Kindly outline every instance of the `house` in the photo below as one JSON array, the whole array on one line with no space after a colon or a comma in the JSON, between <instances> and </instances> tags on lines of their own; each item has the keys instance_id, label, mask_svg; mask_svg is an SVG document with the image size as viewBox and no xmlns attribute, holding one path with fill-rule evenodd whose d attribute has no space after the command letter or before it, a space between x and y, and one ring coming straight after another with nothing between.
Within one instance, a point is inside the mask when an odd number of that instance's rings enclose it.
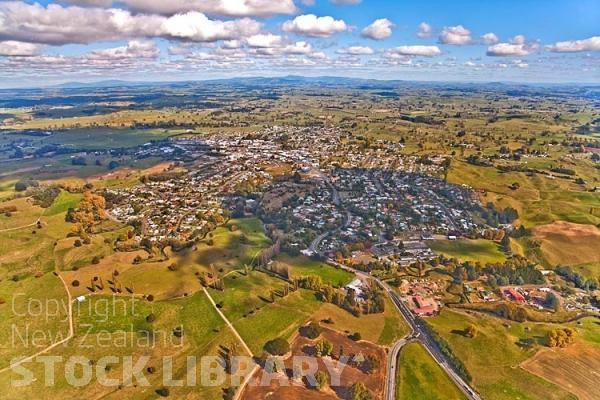
<instances>
[{"instance_id":1,"label":"house","mask_svg":"<svg viewBox=\"0 0 600 400\"><path fill-rule=\"evenodd\" d=\"M518 303L523 303L525 300L524 296L515 289L514 288L510 288L506 290L505 289L505 293L514 301Z\"/></svg>"}]
</instances>

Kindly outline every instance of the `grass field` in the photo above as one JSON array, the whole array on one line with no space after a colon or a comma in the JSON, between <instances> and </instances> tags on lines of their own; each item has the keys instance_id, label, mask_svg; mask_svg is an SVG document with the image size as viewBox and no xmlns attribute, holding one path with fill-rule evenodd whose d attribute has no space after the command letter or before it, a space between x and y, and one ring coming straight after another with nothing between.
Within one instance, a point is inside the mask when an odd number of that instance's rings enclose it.
<instances>
[{"instance_id":1,"label":"grass field","mask_svg":"<svg viewBox=\"0 0 600 400\"><path fill-rule=\"evenodd\" d=\"M277 299L275 303L268 304L252 314L237 320L233 324L256 356L262 354L265 343L270 340L280 337L290 339L306 321L310 319L315 309L321 304L316 298L313 292L300 289L299 291L292 293L283 299Z\"/></svg>"},{"instance_id":2,"label":"grass field","mask_svg":"<svg viewBox=\"0 0 600 400\"><path fill-rule=\"evenodd\" d=\"M353 279L353 275L345 270L339 269L322 262L310 258L305 256L292 257L287 255L281 255L276 258L277 262L289 266L290 275L294 277L313 276L320 276L325 283L341 287L348 283Z\"/></svg>"},{"instance_id":3,"label":"grass field","mask_svg":"<svg viewBox=\"0 0 600 400\"><path fill-rule=\"evenodd\" d=\"M452 167L448 178L450 182L470 185L475 188L484 190L488 193L482 199L484 203L490 201L500 207L512 206L518 210L521 222L528 228L561 220L575 223L596 225L600 223L600 216L589 211L600 208L600 197L593 193L587 192L580 186L571 181L558 178L552 179L546 176L537 174L532 176L520 172L500 173L495 168L474 166L463 162L456 161L452 163ZM521 185L519 189L514 191L509 188L513 182L517 182Z\"/></svg>"},{"instance_id":4,"label":"grass field","mask_svg":"<svg viewBox=\"0 0 600 400\"><path fill-rule=\"evenodd\" d=\"M463 261L481 262L482 264L504 262L507 258L505 253L502 252L499 245L492 241L482 239L476 240L463 239L454 241L446 240L431 241L429 245L434 252L440 253L448 257L453 257Z\"/></svg>"},{"instance_id":5,"label":"grass field","mask_svg":"<svg viewBox=\"0 0 600 400\"><path fill-rule=\"evenodd\" d=\"M0 203L0 208L4 208L15 207L17 211L11 212L9 217L4 213L0 214L0 231L12 229L29 225L30 224L34 224L44 211L44 209L38 206L34 206L30 198L19 198L17 199Z\"/></svg>"},{"instance_id":6,"label":"grass field","mask_svg":"<svg viewBox=\"0 0 600 400\"><path fill-rule=\"evenodd\" d=\"M64 190L60 192L60 193L49 208L45 211L45 215L49 216L56 215L62 213L66 213L69 208L76 208L78 205L82 197L82 195L78 193L70 193Z\"/></svg>"},{"instance_id":7,"label":"grass field","mask_svg":"<svg viewBox=\"0 0 600 400\"><path fill-rule=\"evenodd\" d=\"M416 342L412 342L404 346L399 354L398 361L396 395L396 400L410 400L417 399L440 400L460 400L466 398L463 394L433 359L420 343Z\"/></svg>"},{"instance_id":8,"label":"grass field","mask_svg":"<svg viewBox=\"0 0 600 400\"><path fill-rule=\"evenodd\" d=\"M243 219L232 219L225 226L219 227L212 233L212 237L207 237L204 241L197 246L198 250L195 262L203 266L208 267L212 264L217 268L221 268L229 270L241 269L244 264L249 264L258 253L264 248L268 247L271 243L270 239L265 235L264 229L261 221L257 218L245 218ZM237 230L232 232L230 227L233 225L238 226ZM211 238L213 242L212 247L207 243ZM243 235L246 240L241 240Z\"/></svg>"},{"instance_id":9,"label":"grass field","mask_svg":"<svg viewBox=\"0 0 600 400\"><path fill-rule=\"evenodd\" d=\"M557 399L576 399L573 395L553 384L520 368L521 363L534 355L539 349L547 331L556 327L546 324L522 323L511 322L508 329L504 324L504 320L480 314L470 314L444 309L440 315L427 320L434 328L450 345L456 355L463 361L473 378L473 384L485 400L504 400L515 399L530 400ZM471 324L476 325L478 332L474 339L466 337L461 332Z\"/></svg>"},{"instance_id":10,"label":"grass field","mask_svg":"<svg viewBox=\"0 0 600 400\"><path fill-rule=\"evenodd\" d=\"M67 310L65 308L68 303L67 296L63 286L59 279L53 275L48 273L39 278L29 277L20 281L4 280L0 282L0 298L2 302L0 306L0 318L2 329L0 329L0 369L8 366L9 362L13 357L33 354L45 347L49 346L56 337L66 337L68 330ZM39 332L34 336L34 332Z\"/></svg>"},{"instance_id":11,"label":"grass field","mask_svg":"<svg viewBox=\"0 0 600 400\"><path fill-rule=\"evenodd\" d=\"M75 309L76 336L66 347L60 346L51 353L64 358L57 363L53 396L72 398L119 398L146 399L159 397L153 392L163 385L163 356L173 356L173 379L186 379L186 356L198 356L197 386L171 387L171 397L193 399L220 398L222 387L201 387L201 375L207 373L200 370L200 357L206 355L218 356L222 346L230 347L236 340L203 293L200 292L187 298L169 301L149 303L145 302L136 303L134 309L128 300L126 307L120 299L104 296L94 296L81 303L79 310ZM111 366L107 373L108 378L123 381L123 366L122 357L132 355L135 363L140 356L150 356L150 361L145 365L157 368L154 373L143 371L151 386L146 387L137 385L120 388L100 385L94 376L90 384L80 387L68 386L64 372L66 359L71 356L83 356L94 361L108 355L119 357L119 361ZM0 385L12 388L2 396L7 399L29 398L44 398L48 389L44 384L43 363L27 364L36 379L31 385L21 388L11 387L9 379L18 379L20 375L10 372L0 375ZM173 338L172 331L176 326L183 326L184 334L181 340ZM140 330L152 332L156 340L147 340ZM148 323L145 318L150 312L156 316L155 322Z\"/></svg>"},{"instance_id":12,"label":"grass field","mask_svg":"<svg viewBox=\"0 0 600 400\"><path fill-rule=\"evenodd\" d=\"M330 318L333 322L329 327L338 331L348 333L359 332L364 340L383 345L390 345L408 333L409 329L402 318L398 314L389 300L386 300L384 314L379 314L361 315L360 317L356 317L342 308L332 304L322 304L313 316L313 319L319 321L325 320Z\"/></svg>"}]
</instances>

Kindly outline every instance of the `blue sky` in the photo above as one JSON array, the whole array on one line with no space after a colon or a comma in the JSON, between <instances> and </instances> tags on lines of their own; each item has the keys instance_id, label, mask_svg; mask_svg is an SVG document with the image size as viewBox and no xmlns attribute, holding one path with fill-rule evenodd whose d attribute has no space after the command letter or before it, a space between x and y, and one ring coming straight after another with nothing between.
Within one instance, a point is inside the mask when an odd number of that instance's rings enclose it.
<instances>
[{"instance_id":1,"label":"blue sky","mask_svg":"<svg viewBox=\"0 0 600 400\"><path fill-rule=\"evenodd\" d=\"M239 76L332 75L386 79L469 81L574 82L600 83L600 0L445 1L319 0L97 0L4 1L0 3L0 86L11 86L45 84L76 80L90 81L103 79L162 80L202 79Z\"/></svg>"}]
</instances>

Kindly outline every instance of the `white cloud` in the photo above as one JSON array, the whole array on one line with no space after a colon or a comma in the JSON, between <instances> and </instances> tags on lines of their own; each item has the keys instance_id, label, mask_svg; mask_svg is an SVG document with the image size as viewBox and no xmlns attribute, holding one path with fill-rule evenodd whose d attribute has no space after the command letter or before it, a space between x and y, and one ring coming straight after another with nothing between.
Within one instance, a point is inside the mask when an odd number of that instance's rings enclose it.
<instances>
[{"instance_id":1,"label":"white cloud","mask_svg":"<svg viewBox=\"0 0 600 400\"><path fill-rule=\"evenodd\" d=\"M297 16L294 20L290 20L283 23L282 29L287 32L292 32L312 37L328 37L339 32L347 31L348 27L343 20L335 20L332 16L318 17L313 14Z\"/></svg>"},{"instance_id":2,"label":"white cloud","mask_svg":"<svg viewBox=\"0 0 600 400\"><path fill-rule=\"evenodd\" d=\"M382 40L387 38L392 35L392 28L394 25L389 19L385 18L381 19L378 19L362 30L361 35L366 38L377 40Z\"/></svg>"},{"instance_id":3,"label":"white cloud","mask_svg":"<svg viewBox=\"0 0 600 400\"><path fill-rule=\"evenodd\" d=\"M491 45L495 44L499 42L499 40L496 34L492 32L490 32L481 36L481 41L482 39L483 44L487 45Z\"/></svg>"},{"instance_id":4,"label":"white cloud","mask_svg":"<svg viewBox=\"0 0 600 400\"><path fill-rule=\"evenodd\" d=\"M545 47L549 50L553 52L573 52L596 51L600 51L600 36L596 36L581 40L565 41L558 42L552 45Z\"/></svg>"},{"instance_id":5,"label":"white cloud","mask_svg":"<svg viewBox=\"0 0 600 400\"><path fill-rule=\"evenodd\" d=\"M153 41L148 41L132 40L125 46L104 49L94 50L84 56L90 60L100 60L129 59L156 59L159 55L160 52L156 45Z\"/></svg>"},{"instance_id":6,"label":"white cloud","mask_svg":"<svg viewBox=\"0 0 600 400\"><path fill-rule=\"evenodd\" d=\"M278 35L271 34L270 32L266 34L260 34L254 35L250 37L246 40L250 47L259 48L269 48L279 46L282 42L282 37Z\"/></svg>"},{"instance_id":7,"label":"white cloud","mask_svg":"<svg viewBox=\"0 0 600 400\"><path fill-rule=\"evenodd\" d=\"M114 1L110 0L64 0L59 2L63 3L85 7L110 7Z\"/></svg>"},{"instance_id":8,"label":"white cloud","mask_svg":"<svg viewBox=\"0 0 600 400\"><path fill-rule=\"evenodd\" d=\"M430 37L432 32L432 28L431 25L425 22L421 22L423 23L420 23L418 28L417 37L422 38L426 38Z\"/></svg>"},{"instance_id":9,"label":"white cloud","mask_svg":"<svg viewBox=\"0 0 600 400\"><path fill-rule=\"evenodd\" d=\"M220 15L234 17L240 17L267 16L277 14L293 14L297 12L297 9L292 0L186 0L120 0L124 3L131 9L137 12L154 14L173 15L179 13L185 13L194 11L214 15Z\"/></svg>"},{"instance_id":10,"label":"white cloud","mask_svg":"<svg viewBox=\"0 0 600 400\"><path fill-rule=\"evenodd\" d=\"M507 43L498 43L494 45L488 47L486 54L489 56L523 56L528 55L537 50L540 46L536 43L527 43L525 37L522 35L518 35L513 38Z\"/></svg>"},{"instance_id":11,"label":"white cloud","mask_svg":"<svg viewBox=\"0 0 600 400\"><path fill-rule=\"evenodd\" d=\"M294 54L298 55L303 54L311 55L313 51L312 45L304 41L300 41L292 44L288 44L283 48L283 52L287 54ZM318 58L318 55L317 57L314 58Z\"/></svg>"},{"instance_id":12,"label":"white cloud","mask_svg":"<svg viewBox=\"0 0 600 400\"><path fill-rule=\"evenodd\" d=\"M524 35L517 35L512 38L511 38L509 42L512 44L517 45L524 45L526 40Z\"/></svg>"},{"instance_id":13,"label":"white cloud","mask_svg":"<svg viewBox=\"0 0 600 400\"><path fill-rule=\"evenodd\" d=\"M197 12L190 12L185 14L178 14L168 18L162 23L162 30L161 34L156 36L164 36L181 39L203 42L210 42L220 40L230 40L255 34L260 30L260 24L254 20L246 18L232 21L225 21L211 20L201 13Z\"/></svg>"},{"instance_id":14,"label":"white cloud","mask_svg":"<svg viewBox=\"0 0 600 400\"><path fill-rule=\"evenodd\" d=\"M0 56L31 56L39 54L43 46L36 44L22 42L16 41L0 41Z\"/></svg>"},{"instance_id":15,"label":"white cloud","mask_svg":"<svg viewBox=\"0 0 600 400\"><path fill-rule=\"evenodd\" d=\"M374 50L370 47L366 46L351 46L351 47L339 49L336 51L338 54L359 55L369 55L374 54Z\"/></svg>"},{"instance_id":16,"label":"white cloud","mask_svg":"<svg viewBox=\"0 0 600 400\"><path fill-rule=\"evenodd\" d=\"M438 46L430 45L432 46L418 45L413 45L411 46L400 46L388 49L387 49L385 54L388 56L422 56L431 57L436 56L441 54L441 51Z\"/></svg>"},{"instance_id":17,"label":"white cloud","mask_svg":"<svg viewBox=\"0 0 600 400\"><path fill-rule=\"evenodd\" d=\"M45 7L39 4L12 2L0 2L0 41L7 40L58 45L73 43L83 44L98 41L123 39L160 37L202 42L238 39L256 34L260 31L261 24L249 18L225 21L213 20L198 12L178 14L168 18L156 15L133 15L127 10L73 7L63 7L53 3Z\"/></svg>"},{"instance_id":18,"label":"white cloud","mask_svg":"<svg viewBox=\"0 0 600 400\"><path fill-rule=\"evenodd\" d=\"M242 47L242 42L239 40L227 40L223 42L222 47L222 48L229 49L237 49Z\"/></svg>"},{"instance_id":19,"label":"white cloud","mask_svg":"<svg viewBox=\"0 0 600 400\"><path fill-rule=\"evenodd\" d=\"M458 26L444 27L439 37L440 43L445 44L460 45L469 44L472 40L470 31L461 25L456 25Z\"/></svg>"}]
</instances>

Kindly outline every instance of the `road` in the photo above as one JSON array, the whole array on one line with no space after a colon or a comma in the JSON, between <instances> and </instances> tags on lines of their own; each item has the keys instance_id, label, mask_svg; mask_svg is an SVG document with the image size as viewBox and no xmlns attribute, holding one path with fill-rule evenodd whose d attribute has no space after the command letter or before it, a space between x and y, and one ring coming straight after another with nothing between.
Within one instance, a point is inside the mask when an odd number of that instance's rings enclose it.
<instances>
[{"instance_id":1,"label":"road","mask_svg":"<svg viewBox=\"0 0 600 400\"><path fill-rule=\"evenodd\" d=\"M206 288L203 287L203 291L217 312L239 341L242 345L248 354L252 357L253 353L241 336L230 321L227 318L218 307ZM244 380L236 391L235 395L233 399L238 400L240 399L244 391L245 387L260 368L258 365L255 365L253 369L246 375Z\"/></svg>"},{"instance_id":2,"label":"road","mask_svg":"<svg viewBox=\"0 0 600 400\"><path fill-rule=\"evenodd\" d=\"M404 345L408 343L407 339L403 338L394 344L390 351L388 359L388 369L386 383L386 389L385 400L396 400L395 391L396 380L397 370L397 362L400 351Z\"/></svg>"},{"instance_id":3,"label":"road","mask_svg":"<svg viewBox=\"0 0 600 400\"><path fill-rule=\"evenodd\" d=\"M400 345L402 340L395 344L390 353L390 360L388 360L388 372L386 386L386 400L391 400L395 398L395 373L396 371L395 362L398 353L393 354L398 345L398 352L405 343L411 339L420 342L436 362L446 373L455 384L465 395L468 400L481 400L481 398L469 384L465 381L454 371L438 348L434 341L429 337L421 324L403 302L398 294L386 283L375 277L363 272L328 259L328 263L351 272L364 279L371 279L378 283L379 286L383 288L397 310L407 323L411 329L412 333L403 339L406 342Z\"/></svg>"},{"instance_id":4,"label":"road","mask_svg":"<svg viewBox=\"0 0 600 400\"><path fill-rule=\"evenodd\" d=\"M371 275L347 266L331 259L327 259L328 263L350 272L364 279L373 279L386 293L399 313L407 323L411 329L411 333L395 343L390 352L388 362L388 369L386 381L386 389L385 400L395 400L395 389L396 383L395 379L397 366L396 362L398 354L401 349L408 341L412 340L419 341L430 354L435 361L446 373L455 384L465 395L468 400L481 400L481 398L470 385L461 378L450 366L444 355L440 352L437 346L423 328L420 322L415 318L413 314L403 302L398 294L385 282ZM318 245L323 238L339 229L324 233L320 235L311 244L311 250L319 254ZM328 183L333 191L333 200L340 208L345 209L335 187L329 181ZM342 227L347 226L351 218L351 214L346 209L347 219ZM455 221L449 211L444 207L450 218L453 225L455 225ZM378 183L383 186L381 182Z\"/></svg>"}]
</instances>

